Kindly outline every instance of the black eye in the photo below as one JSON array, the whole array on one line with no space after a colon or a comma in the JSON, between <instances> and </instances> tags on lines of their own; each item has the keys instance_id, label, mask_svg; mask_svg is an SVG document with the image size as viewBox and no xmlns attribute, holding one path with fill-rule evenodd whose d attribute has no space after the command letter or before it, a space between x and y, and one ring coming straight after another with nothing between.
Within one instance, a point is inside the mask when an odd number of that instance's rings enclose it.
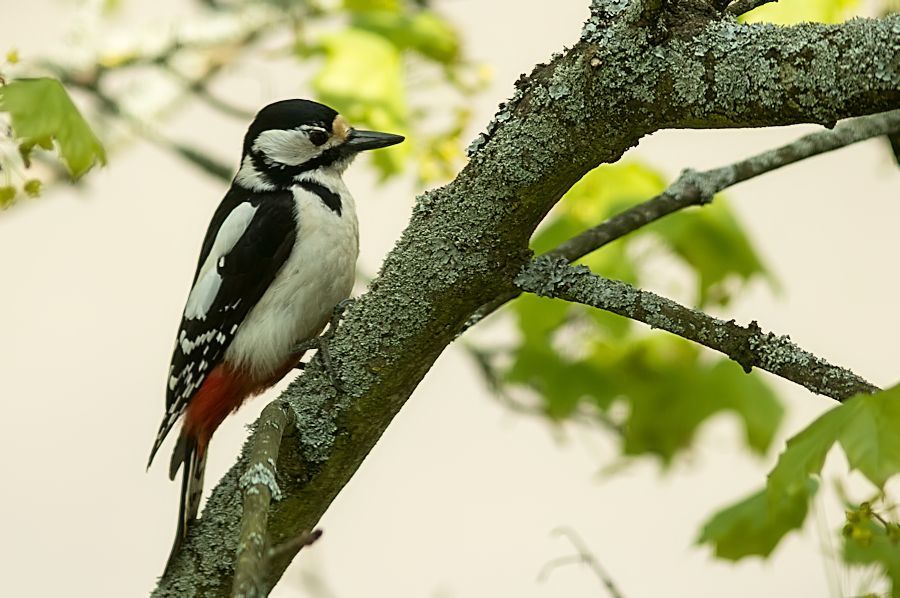
<instances>
[{"instance_id":1,"label":"black eye","mask_svg":"<svg viewBox=\"0 0 900 598\"><path fill-rule=\"evenodd\" d=\"M329 136L324 130L318 129L311 129L308 133L308 137L313 144L317 146L321 146L328 140Z\"/></svg>"}]
</instances>

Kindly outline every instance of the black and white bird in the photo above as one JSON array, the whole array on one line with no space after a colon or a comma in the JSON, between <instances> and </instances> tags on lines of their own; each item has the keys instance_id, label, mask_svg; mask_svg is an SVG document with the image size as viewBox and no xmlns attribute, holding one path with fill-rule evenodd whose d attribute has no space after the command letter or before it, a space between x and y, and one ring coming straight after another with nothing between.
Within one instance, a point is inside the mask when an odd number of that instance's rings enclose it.
<instances>
[{"instance_id":1,"label":"black and white bird","mask_svg":"<svg viewBox=\"0 0 900 598\"><path fill-rule=\"evenodd\" d=\"M210 438L221 422L247 398L268 389L299 363L298 344L320 335L337 304L348 297L353 286L358 249L358 224L354 201L341 176L358 152L403 142L403 136L355 129L333 109L312 101L294 99L272 103L260 111L246 133L240 167L230 187L213 216L203 242L192 287L188 295L171 362L167 384L166 411L151 451L148 468L167 434L183 415L183 422L170 464L171 480L184 463L178 528L169 564L184 540L191 522L196 518L201 497L206 454Z\"/></svg>"}]
</instances>

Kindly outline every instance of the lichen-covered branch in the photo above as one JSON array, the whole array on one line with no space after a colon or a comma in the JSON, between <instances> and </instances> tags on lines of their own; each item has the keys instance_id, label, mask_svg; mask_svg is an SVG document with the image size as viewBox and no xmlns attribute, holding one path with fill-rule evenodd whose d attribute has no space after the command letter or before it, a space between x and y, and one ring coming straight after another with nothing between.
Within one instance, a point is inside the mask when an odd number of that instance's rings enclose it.
<instances>
[{"instance_id":1,"label":"lichen-covered branch","mask_svg":"<svg viewBox=\"0 0 900 598\"><path fill-rule=\"evenodd\" d=\"M408 226L367 292L351 305L329 346L332 364L344 390L337 390L317 360L281 395L295 415L295 426L282 442L277 462L282 499L269 508L267 544L278 545L315 526L434 362L479 307L514 290L513 280L529 259L528 242L537 225L568 188L597 164L614 161L646 134L667 127L765 126L804 122L826 122L895 108L900 100L900 75L896 66L900 51L900 17L856 21L834 26L773 27L741 25L698 2L667 2L659 17L670 25L629 21L621 17L629 2L595 1L594 6L604 5L602 16L596 10L581 41L519 81L516 94L472 147L471 160L453 182L419 197ZM248 470L250 441L241 457L214 490L170 572L155 589L158 597L228 596L231 592L242 511L239 479ZM288 549L270 559L261 584L263 592L273 586L296 552Z\"/></svg>"},{"instance_id":2,"label":"lichen-covered branch","mask_svg":"<svg viewBox=\"0 0 900 598\"><path fill-rule=\"evenodd\" d=\"M733 185L793 163L874 137L900 132L900 109L890 112L861 117L843 122L834 129L817 132L803 137L791 143L723 167L701 172L688 169L661 194L625 210L572 238L545 254L550 257L561 257L571 262L599 249L609 243L679 210L710 202L716 194ZM520 291L516 289L505 295L497 297L479 309L469 320L466 329L476 324L508 302L519 296Z\"/></svg>"},{"instance_id":3,"label":"lichen-covered branch","mask_svg":"<svg viewBox=\"0 0 900 598\"><path fill-rule=\"evenodd\" d=\"M801 122L816 122L830 126L843 118L895 109L900 103L900 14L876 20L855 19L839 25L805 23L788 28L769 24L744 24L719 16L714 10L689 12L691 2L672 3L656 27L628 28L619 20L609 21L610 7L626 3L594 2L602 6L586 24L582 36L586 60L572 67L578 69L593 68L596 97L609 97L613 113L641 114L648 122L670 128L758 127ZM578 91L560 77L552 93L562 105L574 107L582 98ZM616 120L603 120L605 135L614 135L618 128ZM667 34L660 38L659 27L665 27Z\"/></svg>"},{"instance_id":4,"label":"lichen-covered branch","mask_svg":"<svg viewBox=\"0 0 900 598\"><path fill-rule=\"evenodd\" d=\"M265 570L268 531L267 527L270 502L281 499L281 492L276 479L278 453L284 431L293 422L293 413L287 405L279 401L274 401L265 407L259 418L247 469L241 477L240 484L243 491L243 515L236 557L234 582L232 598L252 598L266 595L260 590Z\"/></svg>"},{"instance_id":5,"label":"lichen-covered branch","mask_svg":"<svg viewBox=\"0 0 900 598\"><path fill-rule=\"evenodd\" d=\"M609 279L593 274L586 266L571 266L563 258L541 257L529 264L515 280L521 290L542 296L558 298L599 308L667 331L722 353L742 366L747 373L756 367L801 385L813 392L842 401L858 393L874 393L878 388L847 369L833 365L797 346L787 337L763 332L755 321L746 326L718 319L653 293L635 288L623 282Z\"/></svg>"}]
</instances>

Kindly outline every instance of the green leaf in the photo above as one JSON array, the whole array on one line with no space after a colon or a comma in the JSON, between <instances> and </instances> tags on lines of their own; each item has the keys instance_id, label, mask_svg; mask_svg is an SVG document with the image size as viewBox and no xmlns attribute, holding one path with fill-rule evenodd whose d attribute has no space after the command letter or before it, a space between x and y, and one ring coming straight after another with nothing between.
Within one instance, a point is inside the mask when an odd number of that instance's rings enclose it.
<instances>
[{"instance_id":1,"label":"green leaf","mask_svg":"<svg viewBox=\"0 0 900 598\"><path fill-rule=\"evenodd\" d=\"M801 2L779 2L763 6L747 14L745 18L746 22L769 22L786 25L795 24L808 21L828 23L835 23L845 20L860 6L860 0L805 0Z\"/></svg>"},{"instance_id":2,"label":"green leaf","mask_svg":"<svg viewBox=\"0 0 900 598\"><path fill-rule=\"evenodd\" d=\"M850 398L841 405L823 414L805 429L789 440L774 469L769 475L768 485L770 497L774 500L783 494L790 494L809 474L820 474L827 453L836 442L840 442L852 469L857 469L879 488L883 488L887 480L900 471L900 436L897 432L900 427L900 384L890 389L872 394L861 394Z\"/></svg>"},{"instance_id":3,"label":"green leaf","mask_svg":"<svg viewBox=\"0 0 900 598\"><path fill-rule=\"evenodd\" d=\"M900 384L890 389L870 395L858 395L850 399L840 408L849 412L847 425L841 430L839 440L851 467L857 469L879 488L883 488L887 480L900 471L900 400Z\"/></svg>"},{"instance_id":4,"label":"green leaf","mask_svg":"<svg viewBox=\"0 0 900 598\"><path fill-rule=\"evenodd\" d=\"M707 526L700 540L717 544L717 554L726 558L736 559L751 554L768 555L783 535L791 529L801 526L807 511L807 504L813 493L809 490L811 477L820 474L828 453L835 443L840 443L852 468L858 469L879 488L883 488L888 479L900 471L900 436L896 432L900 427L900 385L871 395L863 394L854 396L838 407L826 412L787 442L787 446L769 475L766 490L720 513ZM759 528L759 537L748 539L748 548L742 548L737 541L743 532L734 522L752 518L754 514L768 517ZM723 538L729 539L724 548L718 547ZM713 522L715 527L708 531Z\"/></svg>"},{"instance_id":5,"label":"green leaf","mask_svg":"<svg viewBox=\"0 0 900 598\"><path fill-rule=\"evenodd\" d=\"M80 177L96 163L105 164L106 158L103 146L85 121L59 81L47 78L16 80L0 88L0 110L10 114L14 131L27 152L29 148L37 145L48 148L56 141L63 161L74 178Z\"/></svg>"},{"instance_id":6,"label":"green leaf","mask_svg":"<svg viewBox=\"0 0 900 598\"><path fill-rule=\"evenodd\" d=\"M773 503L783 500L784 496L792 495L804 489L808 478L812 474L818 475L823 467L826 455L838 438L842 427L847 424L847 411L839 407L826 412L798 434L788 440L785 451L780 455L775 467L768 476L767 488L768 496Z\"/></svg>"},{"instance_id":7,"label":"green leaf","mask_svg":"<svg viewBox=\"0 0 900 598\"><path fill-rule=\"evenodd\" d=\"M313 79L313 85L320 100L336 108L356 126L400 134L407 134L408 111L403 82L403 70L400 54L396 47L380 36L360 29L350 28L328 36L321 40L320 50L325 56L325 63ZM385 176L399 171L410 150L410 143L404 143L373 153L374 162Z\"/></svg>"},{"instance_id":8,"label":"green leaf","mask_svg":"<svg viewBox=\"0 0 900 598\"><path fill-rule=\"evenodd\" d=\"M761 490L713 515L704 525L697 543L712 545L716 556L723 559L736 560L753 555L765 557L769 555L787 533L802 526L807 514L809 501L816 492L819 485L813 478L806 478L799 491L792 494L781 495L775 502L769 500L766 489Z\"/></svg>"}]
</instances>

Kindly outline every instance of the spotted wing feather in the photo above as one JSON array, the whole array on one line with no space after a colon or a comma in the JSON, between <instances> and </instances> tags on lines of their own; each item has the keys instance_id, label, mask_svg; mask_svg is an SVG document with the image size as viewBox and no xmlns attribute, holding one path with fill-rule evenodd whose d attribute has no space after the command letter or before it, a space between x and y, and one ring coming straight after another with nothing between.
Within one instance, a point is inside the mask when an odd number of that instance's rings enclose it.
<instances>
[{"instance_id":1,"label":"spotted wing feather","mask_svg":"<svg viewBox=\"0 0 900 598\"><path fill-rule=\"evenodd\" d=\"M165 414L152 449L148 466L165 438L207 376L222 360L241 323L263 295L290 254L296 237L295 209L292 193L288 191L250 192L233 185L217 209L206 233L192 287L178 333L169 371Z\"/></svg>"}]
</instances>

